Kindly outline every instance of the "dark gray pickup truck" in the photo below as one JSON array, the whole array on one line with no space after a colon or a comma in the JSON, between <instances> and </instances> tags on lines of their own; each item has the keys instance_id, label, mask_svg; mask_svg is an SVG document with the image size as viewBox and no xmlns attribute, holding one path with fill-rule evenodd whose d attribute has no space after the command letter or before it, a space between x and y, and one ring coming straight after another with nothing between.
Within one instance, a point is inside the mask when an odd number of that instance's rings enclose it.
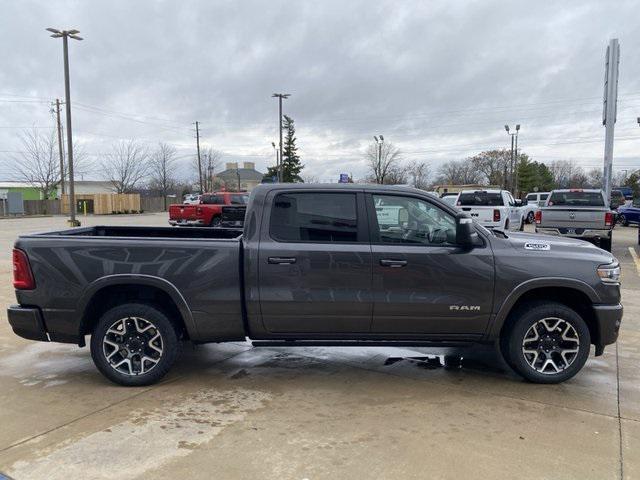
<instances>
[{"instance_id":1,"label":"dark gray pickup truck","mask_svg":"<svg viewBox=\"0 0 640 480\"><path fill-rule=\"evenodd\" d=\"M253 191L247 208L244 230L100 226L21 236L16 242L14 252L14 282L18 304L8 309L8 319L16 334L29 339L85 344L85 335L91 335L91 354L98 369L112 381L126 385L145 385L159 380L174 363L182 338L196 343L242 341L249 337L255 346L343 345L458 346L476 343L496 344L511 367L530 382L556 383L574 376L583 366L594 343L596 356L617 339L622 314L618 261L609 253L580 240L485 229L466 215L427 193L410 188L355 185L321 185L277 184L259 186Z\"/></svg>"}]
</instances>

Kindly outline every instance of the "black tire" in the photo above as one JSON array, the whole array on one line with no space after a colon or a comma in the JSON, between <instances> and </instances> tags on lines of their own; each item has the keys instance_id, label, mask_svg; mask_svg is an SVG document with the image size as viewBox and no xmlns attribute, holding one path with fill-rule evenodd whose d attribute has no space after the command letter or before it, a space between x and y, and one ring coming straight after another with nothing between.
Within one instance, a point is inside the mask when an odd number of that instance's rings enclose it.
<instances>
[{"instance_id":1,"label":"black tire","mask_svg":"<svg viewBox=\"0 0 640 480\"><path fill-rule=\"evenodd\" d=\"M169 371L177 356L179 348L179 337L176 327L160 309L150 305L139 303L127 303L113 308L104 313L98 321L92 334L90 343L92 359L100 372L112 382L126 386L143 386L152 384L158 381ZM115 357L112 364L106 357L114 353ZM135 371L136 362L143 365L138 372ZM118 370L115 362L125 362ZM124 329L122 336L117 332L118 327ZM139 325L148 330L140 333ZM115 353L117 344L121 350ZM139 321L132 323L134 317ZM159 335L159 339L150 338ZM126 368L130 373L122 372ZM107 353L108 347L113 349ZM126 355L119 352L127 351ZM155 346L150 346L153 340ZM157 353L158 348L163 351ZM125 358L129 360L127 365ZM128 344L126 338L130 339Z\"/></svg>"},{"instance_id":2,"label":"black tire","mask_svg":"<svg viewBox=\"0 0 640 480\"><path fill-rule=\"evenodd\" d=\"M599 244L600 248L608 252L612 252L612 238L601 238Z\"/></svg>"},{"instance_id":3,"label":"black tire","mask_svg":"<svg viewBox=\"0 0 640 480\"><path fill-rule=\"evenodd\" d=\"M219 216L214 216L211 221L210 223L210 227L219 227L221 223L221 217Z\"/></svg>"},{"instance_id":4,"label":"black tire","mask_svg":"<svg viewBox=\"0 0 640 480\"><path fill-rule=\"evenodd\" d=\"M529 224L533 224L535 220L535 215L533 211L530 211L527 215L526 222Z\"/></svg>"},{"instance_id":5,"label":"black tire","mask_svg":"<svg viewBox=\"0 0 640 480\"><path fill-rule=\"evenodd\" d=\"M627 226L629 226L629 223L624 214L619 214L617 219L617 223L622 225L626 227Z\"/></svg>"},{"instance_id":6,"label":"black tire","mask_svg":"<svg viewBox=\"0 0 640 480\"><path fill-rule=\"evenodd\" d=\"M548 384L560 383L571 378L581 370L588 358L591 341L589 329L582 317L572 309L563 304L552 302L533 302L525 305L513 314L513 322L503 333L501 340L502 352L506 362L514 371L530 382ZM553 327L554 331L548 331L547 325ZM548 358L554 362L547 366ZM539 334L539 340L535 339L535 334ZM569 341L563 340L565 333ZM535 327L538 333L531 333ZM524 353L527 346L529 353ZM566 328L569 324L571 328Z\"/></svg>"}]
</instances>

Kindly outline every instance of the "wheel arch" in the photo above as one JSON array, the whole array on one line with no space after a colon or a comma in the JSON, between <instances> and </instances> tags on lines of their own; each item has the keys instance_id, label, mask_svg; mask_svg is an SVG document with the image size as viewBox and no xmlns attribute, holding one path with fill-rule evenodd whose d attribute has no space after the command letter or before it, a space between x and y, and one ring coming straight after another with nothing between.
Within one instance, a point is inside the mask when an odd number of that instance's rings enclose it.
<instances>
[{"instance_id":1,"label":"wheel arch","mask_svg":"<svg viewBox=\"0 0 640 480\"><path fill-rule=\"evenodd\" d=\"M558 278L548 278L531 280L520 285L515 289L511 293L501 305L492 322L488 332L489 339L494 340L499 339L507 328L514 317L513 314L525 303L536 301L548 301L563 304L575 310L586 321L591 337L591 342L597 345L599 340L599 334L593 305L599 303L600 297L589 285L579 280Z\"/></svg>"},{"instance_id":2,"label":"wheel arch","mask_svg":"<svg viewBox=\"0 0 640 480\"><path fill-rule=\"evenodd\" d=\"M119 274L100 278L89 285L85 290L79 302L77 311L82 315L79 330L81 338L90 333L100 315L109 308L125 301L141 301L158 305L168 311L176 320L183 329L187 338L197 338L197 332L191 311L185 299L173 284L162 278L147 275L127 274Z\"/></svg>"}]
</instances>

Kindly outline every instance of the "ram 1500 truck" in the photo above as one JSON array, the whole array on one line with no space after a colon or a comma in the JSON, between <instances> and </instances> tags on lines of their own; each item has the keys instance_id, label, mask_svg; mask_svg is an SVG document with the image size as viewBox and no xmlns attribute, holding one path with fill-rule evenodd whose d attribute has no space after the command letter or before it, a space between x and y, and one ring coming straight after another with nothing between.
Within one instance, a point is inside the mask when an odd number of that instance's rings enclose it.
<instances>
[{"instance_id":1,"label":"ram 1500 truck","mask_svg":"<svg viewBox=\"0 0 640 480\"><path fill-rule=\"evenodd\" d=\"M220 226L223 219L223 208L227 205L246 205L249 197L248 193L244 192L220 192L216 193L209 193L201 195L197 204L174 204L169 206L169 224L175 226L205 226L216 227Z\"/></svg>"},{"instance_id":2,"label":"ram 1500 truck","mask_svg":"<svg viewBox=\"0 0 640 480\"><path fill-rule=\"evenodd\" d=\"M544 206L535 213L536 232L551 235L588 240L599 243L601 248L610 252L612 247L612 235L616 217L609 207L602 190L592 189L559 189L551 192Z\"/></svg>"},{"instance_id":3,"label":"ram 1500 truck","mask_svg":"<svg viewBox=\"0 0 640 480\"><path fill-rule=\"evenodd\" d=\"M611 254L583 241L485 229L465 213L418 189L388 186L275 184L258 186L251 194L243 229L99 226L20 236L16 242L13 257L17 305L8 308L8 319L16 334L34 340L75 343L84 347L86 335L91 335L90 348L95 365L110 380L125 385L146 385L161 379L175 361L181 339L197 343L251 340L255 346L345 345L458 346L480 343L497 345L509 366L529 381L544 383L562 382L581 370L594 343L596 356L617 339L622 314L618 262Z\"/></svg>"}]
</instances>

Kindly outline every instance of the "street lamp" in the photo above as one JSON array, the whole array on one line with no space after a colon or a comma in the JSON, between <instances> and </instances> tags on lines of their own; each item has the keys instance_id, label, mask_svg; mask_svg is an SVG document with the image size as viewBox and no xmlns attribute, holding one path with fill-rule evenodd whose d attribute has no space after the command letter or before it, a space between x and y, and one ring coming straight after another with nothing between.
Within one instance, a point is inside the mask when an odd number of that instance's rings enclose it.
<instances>
[{"instance_id":1,"label":"street lamp","mask_svg":"<svg viewBox=\"0 0 640 480\"><path fill-rule=\"evenodd\" d=\"M516 124L515 133L510 132L510 129L508 125L504 126L507 133L511 138L511 146L510 169L510 178L511 187L513 191L515 197L517 198L518 194L517 189L517 147L518 135L520 128L520 124ZM507 189L507 169L505 165L504 182L504 188ZM516 164L514 170L514 160Z\"/></svg>"},{"instance_id":2,"label":"street lamp","mask_svg":"<svg viewBox=\"0 0 640 480\"><path fill-rule=\"evenodd\" d=\"M290 94L274 93L271 98L279 98L279 153L278 176L278 181L282 183L282 161L283 155L282 148L282 100L290 97Z\"/></svg>"},{"instance_id":3,"label":"street lamp","mask_svg":"<svg viewBox=\"0 0 640 480\"><path fill-rule=\"evenodd\" d=\"M52 33L51 38L63 38L63 44L64 69L65 83L65 104L66 116L67 138L67 144L69 167L69 202L70 214L69 225L73 227L80 226L80 222L76 220L75 213L75 198L74 183L73 160L72 128L71 123L71 111L70 88L69 71L68 48L68 37L80 41L84 38L77 36L79 31L74 29L61 31L53 28L47 28L46 30Z\"/></svg>"}]
</instances>

